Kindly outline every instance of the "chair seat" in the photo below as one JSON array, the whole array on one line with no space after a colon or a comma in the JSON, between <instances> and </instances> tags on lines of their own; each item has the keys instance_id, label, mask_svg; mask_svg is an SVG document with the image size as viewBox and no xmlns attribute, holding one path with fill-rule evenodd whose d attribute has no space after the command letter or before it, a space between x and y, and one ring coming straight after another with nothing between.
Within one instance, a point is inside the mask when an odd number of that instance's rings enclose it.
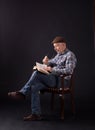
<instances>
[{"instance_id":1,"label":"chair seat","mask_svg":"<svg viewBox=\"0 0 95 130\"><path fill-rule=\"evenodd\" d=\"M67 92L67 94L70 93L71 89L69 88L64 88L64 90L61 88L52 87L48 87L48 89L41 90L42 93L47 92L58 94L62 94L64 91L65 95Z\"/></svg>"}]
</instances>

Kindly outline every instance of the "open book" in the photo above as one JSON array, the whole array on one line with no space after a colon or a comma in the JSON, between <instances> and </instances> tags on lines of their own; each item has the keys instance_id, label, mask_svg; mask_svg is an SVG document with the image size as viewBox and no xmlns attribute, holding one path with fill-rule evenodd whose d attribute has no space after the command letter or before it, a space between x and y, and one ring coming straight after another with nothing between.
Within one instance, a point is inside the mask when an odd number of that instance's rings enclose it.
<instances>
[{"instance_id":1,"label":"open book","mask_svg":"<svg viewBox=\"0 0 95 130\"><path fill-rule=\"evenodd\" d=\"M36 66L33 67L33 69L36 69L41 72L46 74L50 74L49 73L48 71L44 69L47 65L36 62Z\"/></svg>"}]
</instances>

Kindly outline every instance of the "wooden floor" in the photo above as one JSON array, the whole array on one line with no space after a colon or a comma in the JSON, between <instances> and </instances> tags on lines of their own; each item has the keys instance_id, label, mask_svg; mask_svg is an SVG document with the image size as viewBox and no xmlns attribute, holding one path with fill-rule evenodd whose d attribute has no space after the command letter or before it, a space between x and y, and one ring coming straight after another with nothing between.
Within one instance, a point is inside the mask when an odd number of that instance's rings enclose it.
<instances>
[{"instance_id":1,"label":"wooden floor","mask_svg":"<svg viewBox=\"0 0 95 130\"><path fill-rule=\"evenodd\" d=\"M43 105L42 104L43 113L43 120L41 121L29 121L27 122L23 121L23 116L29 114L30 110L30 103L29 101L21 102L15 102L7 100L4 100L0 101L0 130L95 130L95 126L94 113L93 115L94 109L90 111L90 108L86 109L84 109L88 107L84 105L86 107L79 110L80 106L83 106L83 104L77 104L77 111L76 116L72 116L71 112L69 110L65 110L65 120L63 121L60 120L59 113L59 107L55 107L57 108L52 112L51 111L47 105L47 103L43 100L42 99Z\"/></svg>"}]
</instances>

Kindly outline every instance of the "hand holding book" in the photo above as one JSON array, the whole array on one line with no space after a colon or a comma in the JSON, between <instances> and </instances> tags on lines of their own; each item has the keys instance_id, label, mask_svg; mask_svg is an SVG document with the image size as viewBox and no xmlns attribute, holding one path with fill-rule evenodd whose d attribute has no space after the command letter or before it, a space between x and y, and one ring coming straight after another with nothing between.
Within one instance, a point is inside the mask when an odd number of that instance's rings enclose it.
<instances>
[{"instance_id":1,"label":"hand holding book","mask_svg":"<svg viewBox=\"0 0 95 130\"><path fill-rule=\"evenodd\" d=\"M46 71L50 72L52 71L52 68L49 66L48 66L44 68L46 69L44 70L48 70Z\"/></svg>"}]
</instances>

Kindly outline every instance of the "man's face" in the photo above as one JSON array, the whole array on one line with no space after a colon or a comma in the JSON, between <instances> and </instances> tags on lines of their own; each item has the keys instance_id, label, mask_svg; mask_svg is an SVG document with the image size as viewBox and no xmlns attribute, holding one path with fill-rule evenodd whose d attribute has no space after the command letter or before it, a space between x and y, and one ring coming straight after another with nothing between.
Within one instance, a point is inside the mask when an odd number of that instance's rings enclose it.
<instances>
[{"instance_id":1,"label":"man's face","mask_svg":"<svg viewBox=\"0 0 95 130\"><path fill-rule=\"evenodd\" d=\"M66 44L64 43L54 43L53 46L54 46L54 50L58 53L60 53L64 52L64 51L66 48Z\"/></svg>"}]
</instances>

